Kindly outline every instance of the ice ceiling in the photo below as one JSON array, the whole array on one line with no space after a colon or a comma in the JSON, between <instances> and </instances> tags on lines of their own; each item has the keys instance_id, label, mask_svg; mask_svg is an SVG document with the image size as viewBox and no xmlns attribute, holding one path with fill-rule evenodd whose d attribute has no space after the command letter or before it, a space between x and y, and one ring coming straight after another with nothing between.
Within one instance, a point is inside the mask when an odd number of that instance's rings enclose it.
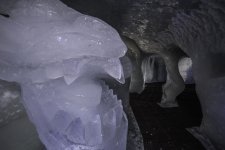
<instances>
[{"instance_id":1,"label":"ice ceiling","mask_svg":"<svg viewBox=\"0 0 225 150\"><path fill-rule=\"evenodd\" d=\"M162 57L167 65L167 70L171 80L174 84L168 83L164 88L167 96L174 91L178 93L182 91L176 88L177 86L183 88L184 84L182 81L181 77L176 74L177 70L174 70L180 56L176 50L178 49L186 55L190 57L193 63L193 73L196 85L196 89L202 107L203 115L202 123L199 129L203 136L209 138L216 148L221 149L225 148L224 140L225 136L225 67L225 4L224 0L139 0L98 0L97 2L92 0L75 0L77 1L61 0L71 7L83 13L100 18L108 23L117 29L121 35L124 35L134 40L143 52L148 53L157 53ZM164 98L169 100L168 96ZM173 99L174 95L170 97Z\"/></svg>"}]
</instances>

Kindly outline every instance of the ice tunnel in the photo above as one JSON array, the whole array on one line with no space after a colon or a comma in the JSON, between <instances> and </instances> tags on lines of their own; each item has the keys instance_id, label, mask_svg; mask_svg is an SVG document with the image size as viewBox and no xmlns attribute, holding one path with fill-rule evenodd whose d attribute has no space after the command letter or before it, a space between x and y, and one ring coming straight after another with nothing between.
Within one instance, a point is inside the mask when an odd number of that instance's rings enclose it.
<instances>
[{"instance_id":1,"label":"ice tunnel","mask_svg":"<svg viewBox=\"0 0 225 150\"><path fill-rule=\"evenodd\" d=\"M74 0L0 0L0 150L171 150L224 150L225 128L225 28L225 5L224 0L120 0Z\"/></svg>"}]
</instances>

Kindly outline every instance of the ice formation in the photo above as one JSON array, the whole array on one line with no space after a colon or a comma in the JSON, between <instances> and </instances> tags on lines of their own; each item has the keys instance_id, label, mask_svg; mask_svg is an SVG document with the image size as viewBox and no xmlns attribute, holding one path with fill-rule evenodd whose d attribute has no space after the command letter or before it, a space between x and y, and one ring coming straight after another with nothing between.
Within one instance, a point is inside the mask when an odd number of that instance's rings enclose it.
<instances>
[{"instance_id":1,"label":"ice formation","mask_svg":"<svg viewBox=\"0 0 225 150\"><path fill-rule=\"evenodd\" d=\"M123 71L119 58L125 55L126 51L126 47L115 30L104 22L96 18L82 14L68 7L57 0L21 0L13 3L6 12L11 17L7 18L0 15L0 79L19 82L22 88L23 102L30 119L34 124L38 132L40 138L48 150L116 150L126 150L126 144L128 123L121 102L109 87L104 83L103 79L112 77L122 83L124 82Z\"/></svg>"},{"instance_id":2,"label":"ice formation","mask_svg":"<svg viewBox=\"0 0 225 150\"><path fill-rule=\"evenodd\" d=\"M141 93L144 89L144 81L143 74L141 69L142 57L140 48L138 46L135 41L125 36L121 36L122 39L126 45L128 49L126 55L129 59L131 63L131 72L126 74L130 74L131 76L129 90L130 92L134 92ZM127 66L126 68L127 68L126 70L130 68L130 67Z\"/></svg>"},{"instance_id":3,"label":"ice formation","mask_svg":"<svg viewBox=\"0 0 225 150\"><path fill-rule=\"evenodd\" d=\"M208 137L217 149L225 149L224 137L225 139L225 130L224 126L225 122L225 115L224 117L225 109L224 110L225 102L225 77L225 41L225 22L224 18L225 14L225 6L223 1L205 0L201 0L202 3L200 11L194 10L190 14L182 13L178 14L172 21L172 23L169 27L170 32L173 37L170 42L174 43L180 47L189 55L192 60L193 64L193 73L196 85L196 91L198 95L201 105L203 116L202 122L199 130L202 134L204 136Z\"/></svg>"},{"instance_id":4,"label":"ice formation","mask_svg":"<svg viewBox=\"0 0 225 150\"><path fill-rule=\"evenodd\" d=\"M201 4L199 9L190 11L188 13L180 12L172 19L171 23L167 29L159 34L152 40L143 39L138 42L144 51L150 53L156 52L162 56L166 64L167 70L170 74L169 78L172 79L170 83L164 85L165 101L168 102L169 98L177 96L182 89L183 84L181 80L182 78L177 74L178 70L178 65L177 57L173 56L174 47L178 47L188 55L192 61L193 74L196 87L196 91L200 101L203 115L202 122L196 137L202 136L199 140L205 140L201 143L206 143L210 141L214 144L217 149L224 149L225 145L224 141L225 137L225 108L224 110L225 102L225 29L225 6L223 0L201 0ZM137 42L139 37L135 39ZM143 36L141 33L139 36Z\"/></svg>"},{"instance_id":5,"label":"ice formation","mask_svg":"<svg viewBox=\"0 0 225 150\"><path fill-rule=\"evenodd\" d=\"M146 54L156 54L160 55L163 59L165 63L167 71L166 83L163 86L162 92L163 94L160 106L165 107L174 107L178 106L176 101L176 97L184 90L185 84L182 77L179 73L178 64L179 59L184 55L181 50L177 50L177 46L172 44L173 45L167 45L162 41L157 40L159 32L164 30L170 22L170 18L176 14L176 8L180 2L176 0L162 0L156 1L152 0L150 1L137 1L130 3L129 8L123 16L123 25L121 28L123 35L127 36L135 41L142 51ZM167 36L168 33L163 34L160 36ZM165 41L166 42L171 39L166 38Z\"/></svg>"},{"instance_id":6,"label":"ice formation","mask_svg":"<svg viewBox=\"0 0 225 150\"><path fill-rule=\"evenodd\" d=\"M153 54L149 56L144 58L142 62L142 66L141 66L144 78L144 82L146 83L159 82L165 82L166 80L166 69L165 64L163 60L159 55Z\"/></svg>"},{"instance_id":7,"label":"ice formation","mask_svg":"<svg viewBox=\"0 0 225 150\"><path fill-rule=\"evenodd\" d=\"M153 54L146 57L142 60L142 69L144 81L145 83L160 82L166 82L166 77L167 71L166 73L166 68L165 64L163 60L160 56L156 54ZM192 62L191 58L185 57L184 57L180 59L178 63L179 72L185 83L186 84L193 84L194 82L192 70Z\"/></svg>"},{"instance_id":8,"label":"ice formation","mask_svg":"<svg viewBox=\"0 0 225 150\"><path fill-rule=\"evenodd\" d=\"M174 98L182 91L184 85L178 73L177 62L176 57L172 54L174 49L168 50L172 47L178 47L188 55L192 61L193 73L196 86L196 90L200 101L203 114L203 119L198 133L208 137L216 147L218 149L224 149L225 145L224 141L225 137L225 130L224 126L225 122L224 108L225 104L224 101L225 97L224 93L225 81L225 44L225 9L224 0L191 0L187 3L183 1L179 1L174 5L178 7L168 7L172 0L169 0L161 5L157 5L158 1L151 1L151 5L148 1L136 1L129 6L130 8L123 18L124 26L122 30L125 35L135 40L142 50L147 53L156 53L162 56L165 61L166 67L172 78L172 81L165 86L164 95L169 95ZM147 19L148 23L145 23Z\"/></svg>"}]
</instances>

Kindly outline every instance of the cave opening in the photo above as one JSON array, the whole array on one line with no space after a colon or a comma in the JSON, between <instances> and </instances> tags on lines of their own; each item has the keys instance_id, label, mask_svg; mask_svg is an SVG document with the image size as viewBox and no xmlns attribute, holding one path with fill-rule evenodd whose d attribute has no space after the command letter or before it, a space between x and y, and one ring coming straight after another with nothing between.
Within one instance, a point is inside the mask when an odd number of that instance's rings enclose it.
<instances>
[{"instance_id":1,"label":"cave opening","mask_svg":"<svg viewBox=\"0 0 225 150\"><path fill-rule=\"evenodd\" d=\"M181 50L178 46L171 45L169 50L174 52L180 57L178 65L179 71L185 83L185 87L184 91L177 96L176 100L179 106L180 107L163 108L158 105L162 97L162 87L165 82L167 73L165 63L159 56L161 55L151 54L147 56L154 56L154 61L152 60L148 61L144 66L149 65L153 62L153 68L148 70L153 70L152 77L148 78L150 76L149 72L144 74L145 78L145 89L142 93L138 94L134 93L130 93L130 102L141 131L143 137L145 149L149 150L168 149L174 150L183 149L194 149L203 150L205 149L198 140L197 140L188 132L188 128L196 127L200 126L202 119L202 114L200 102L196 93L192 70L190 66L190 59L186 53Z\"/></svg>"}]
</instances>

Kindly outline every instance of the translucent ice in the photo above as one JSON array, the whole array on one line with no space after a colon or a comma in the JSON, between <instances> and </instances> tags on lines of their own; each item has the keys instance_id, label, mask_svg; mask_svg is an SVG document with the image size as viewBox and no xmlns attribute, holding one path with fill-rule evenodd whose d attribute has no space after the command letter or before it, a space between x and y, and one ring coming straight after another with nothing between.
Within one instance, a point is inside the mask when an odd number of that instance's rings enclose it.
<instances>
[{"instance_id":1,"label":"translucent ice","mask_svg":"<svg viewBox=\"0 0 225 150\"><path fill-rule=\"evenodd\" d=\"M120 58L126 53L126 47L115 30L104 22L96 18L84 15L68 7L57 0L21 0L17 1L6 2L9 7L5 13L9 14L10 18L0 17L0 78L6 80L19 82L22 88L23 102L30 119L34 124L41 140L45 145L48 150L113 150L126 150L127 124L126 116L123 111L122 103L108 86L101 80L111 77L122 83L124 82L123 69L120 62ZM4 1L1 1L0 6L4 6Z\"/></svg>"}]
</instances>

